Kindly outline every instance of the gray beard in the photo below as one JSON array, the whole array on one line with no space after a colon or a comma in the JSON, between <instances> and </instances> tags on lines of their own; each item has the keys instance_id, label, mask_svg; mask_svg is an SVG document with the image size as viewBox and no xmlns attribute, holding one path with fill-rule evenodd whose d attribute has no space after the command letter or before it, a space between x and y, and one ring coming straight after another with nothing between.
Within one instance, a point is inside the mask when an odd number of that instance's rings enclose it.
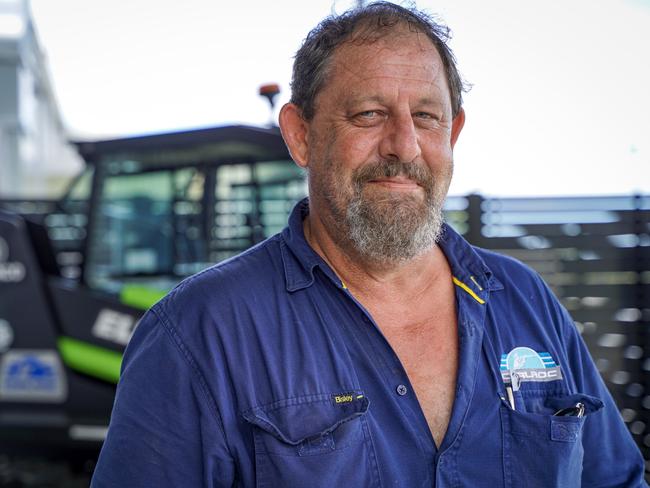
<instances>
[{"instance_id":1,"label":"gray beard","mask_svg":"<svg viewBox=\"0 0 650 488\"><path fill-rule=\"evenodd\" d=\"M376 262L402 263L412 259L433 248L442 234L443 215L442 210L443 202L431 201L425 202L426 212L422 215L422 209L416 209L402 198L387 198L381 201L369 202L357 191L346 211L346 222L348 229L348 236L357 251L363 258Z\"/></svg>"},{"instance_id":2,"label":"gray beard","mask_svg":"<svg viewBox=\"0 0 650 488\"><path fill-rule=\"evenodd\" d=\"M312 179L310 173L310 190L324 197L331 212L331 226L336 229L342 245L348 244L362 259L382 265L401 264L432 249L442 235L443 207L449 180L443 174L438 181L427 167L392 161L378 161L353 171L351 188L347 191L343 182L319 175ZM375 195L364 195L364 186L377 177L391 177L403 175L420 184L424 191L424 198L414 196L387 193L382 197ZM329 172L338 173L337 165L330 162L327 166Z\"/></svg>"}]
</instances>

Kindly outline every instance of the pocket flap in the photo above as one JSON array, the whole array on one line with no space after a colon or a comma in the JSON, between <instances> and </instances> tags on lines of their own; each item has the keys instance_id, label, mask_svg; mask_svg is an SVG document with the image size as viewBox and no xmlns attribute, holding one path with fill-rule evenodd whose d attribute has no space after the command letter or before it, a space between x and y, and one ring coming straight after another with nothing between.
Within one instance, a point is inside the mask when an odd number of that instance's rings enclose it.
<instances>
[{"instance_id":1,"label":"pocket flap","mask_svg":"<svg viewBox=\"0 0 650 488\"><path fill-rule=\"evenodd\" d=\"M309 439L320 437L332 432L342 424L366 413L369 405L368 399L360 392L348 392L343 394L323 395L313 395L278 401L271 404L253 408L242 413L245 419L250 423L262 429L285 443L292 445L298 445Z\"/></svg>"},{"instance_id":2,"label":"pocket flap","mask_svg":"<svg viewBox=\"0 0 650 488\"><path fill-rule=\"evenodd\" d=\"M549 397L544 402L546 407L553 411L557 411L565 408L572 407L578 403L582 403L585 407L585 414L591 414L603 408L604 404L600 399L589 395L579 393L560 397Z\"/></svg>"}]
</instances>

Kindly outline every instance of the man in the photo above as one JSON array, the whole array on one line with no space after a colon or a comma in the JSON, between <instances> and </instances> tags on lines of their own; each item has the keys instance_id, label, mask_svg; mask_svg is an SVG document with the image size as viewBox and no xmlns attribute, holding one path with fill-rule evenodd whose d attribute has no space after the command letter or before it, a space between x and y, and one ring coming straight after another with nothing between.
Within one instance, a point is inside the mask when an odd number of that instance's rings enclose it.
<instances>
[{"instance_id":1,"label":"man","mask_svg":"<svg viewBox=\"0 0 650 488\"><path fill-rule=\"evenodd\" d=\"M473 248L442 221L442 206L451 178L453 148L463 127L462 84L441 28L420 12L381 2L328 19L311 32L295 58L292 101L280 111L281 130L295 162L308 170L309 200L297 205L283 233L182 283L144 317L128 347L109 432L94 476L93 487L212 487L503 487L644 486L642 459L570 318L537 275L510 258Z\"/></svg>"}]
</instances>

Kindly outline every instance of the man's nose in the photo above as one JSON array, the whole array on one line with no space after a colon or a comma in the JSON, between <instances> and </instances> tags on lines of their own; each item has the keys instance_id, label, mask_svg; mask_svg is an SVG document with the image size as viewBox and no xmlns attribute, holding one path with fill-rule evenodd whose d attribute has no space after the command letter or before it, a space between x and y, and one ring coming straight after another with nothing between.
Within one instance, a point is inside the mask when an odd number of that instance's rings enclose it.
<instances>
[{"instance_id":1,"label":"man's nose","mask_svg":"<svg viewBox=\"0 0 650 488\"><path fill-rule=\"evenodd\" d=\"M388 160L396 160L401 162L408 163L415 161L421 154L417 131L412 118L410 114L391 118L385 127L385 133L380 144L379 150L382 157Z\"/></svg>"}]
</instances>

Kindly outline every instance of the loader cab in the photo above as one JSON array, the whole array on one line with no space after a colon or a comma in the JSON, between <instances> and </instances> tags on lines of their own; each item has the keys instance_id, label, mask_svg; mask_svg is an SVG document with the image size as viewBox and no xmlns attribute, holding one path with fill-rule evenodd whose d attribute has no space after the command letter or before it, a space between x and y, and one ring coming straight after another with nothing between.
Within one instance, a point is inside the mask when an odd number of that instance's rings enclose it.
<instances>
[{"instance_id":1,"label":"loader cab","mask_svg":"<svg viewBox=\"0 0 650 488\"><path fill-rule=\"evenodd\" d=\"M295 202L306 195L306 185L302 172L291 160L277 128L265 129L243 126L217 128L78 144L80 152L87 161L88 172L78 180L62 203L62 207L79 208L86 192L88 211L79 280L91 289L118 295L128 304L137 306L142 293L164 293L183 278L240 252L282 229Z\"/></svg>"}]
</instances>

